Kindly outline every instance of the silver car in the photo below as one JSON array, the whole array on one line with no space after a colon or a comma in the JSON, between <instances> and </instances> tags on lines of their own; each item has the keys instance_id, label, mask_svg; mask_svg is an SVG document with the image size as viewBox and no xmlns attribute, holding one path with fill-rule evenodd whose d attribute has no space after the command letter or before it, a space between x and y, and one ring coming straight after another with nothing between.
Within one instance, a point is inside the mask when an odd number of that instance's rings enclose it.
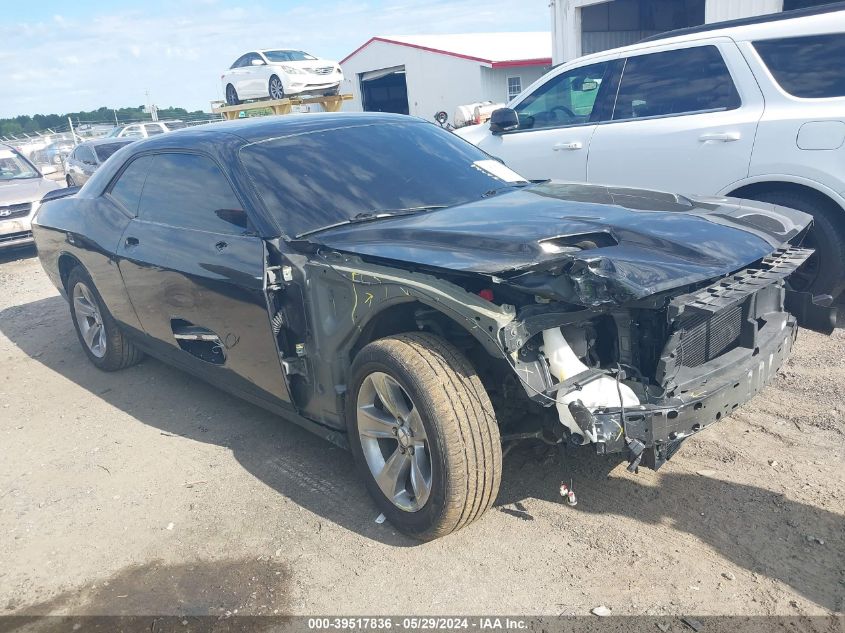
<instances>
[{"instance_id":1,"label":"silver car","mask_svg":"<svg viewBox=\"0 0 845 633\"><path fill-rule=\"evenodd\" d=\"M48 193L60 188L60 184L48 179L28 160L13 148L4 144L0 144L0 250L33 242L31 227L31 222L43 197ZM48 174L56 169L51 166L44 171Z\"/></svg>"},{"instance_id":2,"label":"silver car","mask_svg":"<svg viewBox=\"0 0 845 633\"><path fill-rule=\"evenodd\" d=\"M104 138L84 142L78 145L65 161L66 182L68 187L82 186L107 159L119 149L138 139L132 138Z\"/></svg>"}]
</instances>

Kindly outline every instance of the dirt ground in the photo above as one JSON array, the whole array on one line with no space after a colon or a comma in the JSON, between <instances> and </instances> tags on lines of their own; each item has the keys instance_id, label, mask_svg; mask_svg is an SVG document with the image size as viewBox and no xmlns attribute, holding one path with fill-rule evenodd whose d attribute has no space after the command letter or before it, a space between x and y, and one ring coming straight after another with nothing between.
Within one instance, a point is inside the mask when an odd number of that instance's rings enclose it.
<instances>
[{"instance_id":1,"label":"dirt ground","mask_svg":"<svg viewBox=\"0 0 845 633\"><path fill-rule=\"evenodd\" d=\"M31 249L0 256L0 614L7 614L321 614L586 614L600 604L617 614L696 614L827 615L845 610L845 330L829 338L802 330L793 356L773 385L729 418L692 439L660 472L628 473L622 464L582 452L564 465L557 453L526 443L505 458L502 489L494 508L478 523L438 542L419 544L374 521L378 512L353 470L351 456L299 428L152 359L121 373L104 374L88 363L73 332L66 303L49 283ZM562 477L571 477L579 497L577 508L564 505L557 494Z\"/></svg>"}]
</instances>

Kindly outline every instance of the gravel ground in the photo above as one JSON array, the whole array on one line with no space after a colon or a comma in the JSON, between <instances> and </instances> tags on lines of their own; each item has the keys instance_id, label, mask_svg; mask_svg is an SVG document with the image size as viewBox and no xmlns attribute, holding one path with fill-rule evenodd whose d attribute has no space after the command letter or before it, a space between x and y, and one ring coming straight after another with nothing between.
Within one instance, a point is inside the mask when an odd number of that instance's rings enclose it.
<instances>
[{"instance_id":1,"label":"gravel ground","mask_svg":"<svg viewBox=\"0 0 845 633\"><path fill-rule=\"evenodd\" d=\"M374 521L378 512L353 470L351 456L299 428L152 359L121 373L103 374L88 363L73 333L67 306L48 281L31 249L0 255L0 614L216 614L236 610L242 614L586 614L600 604L617 614L748 614L796 616L842 614L845 600L845 330L826 337L802 330L793 356L772 386L729 418L692 439L662 471L629 474L621 464L581 452L564 465L557 453L526 443L505 458L502 490L494 508L479 522L447 538L421 545ZM575 508L560 503L560 480L571 477L580 500Z\"/></svg>"}]
</instances>

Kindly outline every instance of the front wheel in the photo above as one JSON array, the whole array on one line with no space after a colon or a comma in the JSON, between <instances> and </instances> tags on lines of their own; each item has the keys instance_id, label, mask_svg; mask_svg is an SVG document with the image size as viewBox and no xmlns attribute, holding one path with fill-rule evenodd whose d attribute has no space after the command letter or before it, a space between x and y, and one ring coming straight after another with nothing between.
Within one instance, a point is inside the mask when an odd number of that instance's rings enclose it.
<instances>
[{"instance_id":1,"label":"front wheel","mask_svg":"<svg viewBox=\"0 0 845 633\"><path fill-rule=\"evenodd\" d=\"M105 306L89 275L80 267L76 267L69 274L66 287L70 303L72 321L83 349L91 362L97 367L105 371L114 371L134 365L142 360L143 355L125 336Z\"/></svg>"},{"instance_id":2,"label":"front wheel","mask_svg":"<svg viewBox=\"0 0 845 633\"><path fill-rule=\"evenodd\" d=\"M837 299L845 289L845 219L841 208L835 206L832 202L789 190L771 190L751 197L755 200L779 205L799 210L813 216L814 224L804 241L804 246L814 249L815 253L794 273L788 279L790 286L795 290L812 293L813 295L828 294Z\"/></svg>"},{"instance_id":3,"label":"front wheel","mask_svg":"<svg viewBox=\"0 0 845 633\"><path fill-rule=\"evenodd\" d=\"M283 85L280 79L275 75L273 75L270 80L268 89L269 91L270 98L276 100L285 98L285 94Z\"/></svg>"},{"instance_id":4,"label":"front wheel","mask_svg":"<svg viewBox=\"0 0 845 633\"><path fill-rule=\"evenodd\" d=\"M400 531L421 540L430 540L450 533L479 518L492 504L498 492L501 477L502 459L499 431L491 403L478 376L463 354L443 339L426 333L411 333L380 339L362 348L353 362L346 412L350 443L357 466L379 508Z\"/></svg>"},{"instance_id":5,"label":"front wheel","mask_svg":"<svg viewBox=\"0 0 845 633\"><path fill-rule=\"evenodd\" d=\"M236 90L232 84L227 84L225 93L226 95L226 103L231 106L239 105L240 101Z\"/></svg>"}]
</instances>

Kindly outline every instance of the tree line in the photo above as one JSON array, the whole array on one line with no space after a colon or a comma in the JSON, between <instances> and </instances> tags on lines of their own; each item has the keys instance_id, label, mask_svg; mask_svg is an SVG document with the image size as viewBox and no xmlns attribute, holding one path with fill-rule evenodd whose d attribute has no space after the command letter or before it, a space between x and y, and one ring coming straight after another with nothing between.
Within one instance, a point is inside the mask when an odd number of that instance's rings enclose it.
<instances>
[{"instance_id":1,"label":"tree line","mask_svg":"<svg viewBox=\"0 0 845 633\"><path fill-rule=\"evenodd\" d=\"M0 137L25 134L35 134L51 129L55 131L67 128L68 123L67 119L70 117L74 125L90 123L96 123L115 124L117 119L118 124L152 119L149 113L144 112L144 105L136 107L125 107L116 109L103 107L90 111L84 111L61 114L50 114L22 115L11 118L0 119ZM187 119L210 116L199 110L190 112L183 108L172 107L158 109L159 118L165 119L176 118Z\"/></svg>"}]
</instances>

